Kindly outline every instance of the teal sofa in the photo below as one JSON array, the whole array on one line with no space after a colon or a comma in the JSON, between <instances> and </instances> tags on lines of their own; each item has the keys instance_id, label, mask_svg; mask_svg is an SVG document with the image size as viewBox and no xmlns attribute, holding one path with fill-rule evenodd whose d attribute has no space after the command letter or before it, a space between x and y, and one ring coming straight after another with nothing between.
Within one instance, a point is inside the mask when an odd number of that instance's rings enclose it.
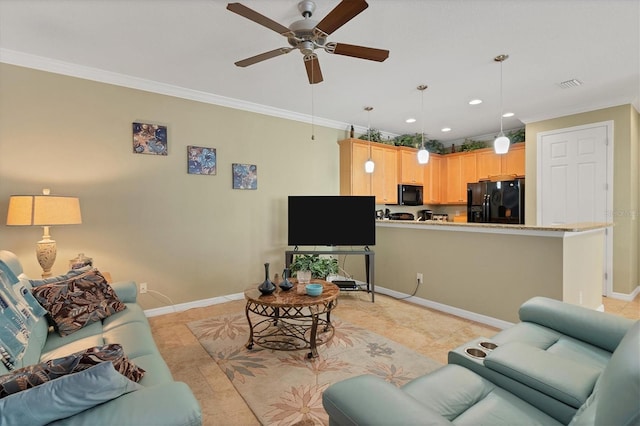
<instances>
[{"instance_id":1,"label":"teal sofa","mask_svg":"<svg viewBox=\"0 0 640 426\"><path fill-rule=\"evenodd\" d=\"M419 377L399 388L373 376L360 376L332 384L323 394L323 405L329 416L331 425L448 425L452 424L469 425L640 425L640 321L635 321L537 296L522 305L519 312L521 322L488 339L477 339L450 351L449 364L429 374Z\"/></svg>"},{"instance_id":2,"label":"teal sofa","mask_svg":"<svg viewBox=\"0 0 640 426\"><path fill-rule=\"evenodd\" d=\"M62 337L50 327L45 317L40 317L31 331L24 355L15 369L66 356L85 349L112 343L120 344L129 360L146 372L133 391L91 407L69 417L56 419L52 424L59 425L173 425L195 426L203 424L200 407L189 387L184 383L174 380L154 341L148 321L142 309L136 302L137 288L135 282L119 282L110 284L120 300L125 303L127 308L100 321L94 322L71 334ZM35 404L25 411L24 422L28 424L38 423L39 419L57 417L53 411L60 409L69 409L59 402L50 404ZM31 288L29 279L24 273L18 258L10 251L0 251L0 259L19 279L22 285ZM9 373L8 367L0 363L0 376ZM57 396L53 394L49 398L55 402ZM92 405L90 401L79 401L88 405ZM46 414L37 410L50 410Z\"/></svg>"}]
</instances>

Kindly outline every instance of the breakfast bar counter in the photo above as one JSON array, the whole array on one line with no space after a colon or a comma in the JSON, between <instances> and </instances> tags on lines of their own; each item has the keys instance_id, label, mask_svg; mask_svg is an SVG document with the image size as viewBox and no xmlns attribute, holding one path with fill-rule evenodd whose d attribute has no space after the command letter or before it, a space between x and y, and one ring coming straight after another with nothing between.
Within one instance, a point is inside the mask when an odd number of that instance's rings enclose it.
<instances>
[{"instance_id":1,"label":"breakfast bar counter","mask_svg":"<svg viewBox=\"0 0 640 426\"><path fill-rule=\"evenodd\" d=\"M562 236L562 233L569 232L581 232L604 229L614 225L610 223L589 222L570 224L562 224L546 226L519 224L479 223L453 222L434 220L425 221L405 220L376 220L376 226L404 227L413 227L410 225L415 225L416 229L434 227L439 230L445 230L469 232L501 233L516 234L521 234L526 233L532 235Z\"/></svg>"},{"instance_id":2,"label":"breakfast bar counter","mask_svg":"<svg viewBox=\"0 0 640 426\"><path fill-rule=\"evenodd\" d=\"M414 295L418 299L464 312L470 312L482 319L497 320L497 325L518 321L518 307L532 296L544 296L595 309L601 309L604 279L605 232L610 223L584 223L564 225L544 226L425 221L379 220L376 223L376 261L375 270L377 286L398 296ZM417 283L417 274L423 274L424 283Z\"/></svg>"}]
</instances>

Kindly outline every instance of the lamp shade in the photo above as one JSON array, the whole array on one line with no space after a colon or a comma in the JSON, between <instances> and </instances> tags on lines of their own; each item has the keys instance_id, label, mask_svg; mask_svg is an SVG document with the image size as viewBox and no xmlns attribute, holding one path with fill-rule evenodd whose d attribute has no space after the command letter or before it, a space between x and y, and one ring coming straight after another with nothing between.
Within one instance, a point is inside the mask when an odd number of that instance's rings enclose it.
<instances>
[{"instance_id":1,"label":"lamp shade","mask_svg":"<svg viewBox=\"0 0 640 426\"><path fill-rule=\"evenodd\" d=\"M78 224L82 223L79 199L76 197L54 196L43 195L33 196L14 195L10 197L6 224L10 226L28 226L32 225L41 226L59 225Z\"/></svg>"}]
</instances>

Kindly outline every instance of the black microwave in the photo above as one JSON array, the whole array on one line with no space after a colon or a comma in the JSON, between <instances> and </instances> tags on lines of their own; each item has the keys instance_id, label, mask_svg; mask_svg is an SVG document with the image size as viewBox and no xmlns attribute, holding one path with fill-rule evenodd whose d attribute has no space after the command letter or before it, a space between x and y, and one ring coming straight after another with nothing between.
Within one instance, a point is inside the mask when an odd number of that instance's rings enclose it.
<instances>
[{"instance_id":1,"label":"black microwave","mask_svg":"<svg viewBox=\"0 0 640 426\"><path fill-rule=\"evenodd\" d=\"M414 185L398 184L398 205L405 205L414 206L423 205L423 185Z\"/></svg>"}]
</instances>

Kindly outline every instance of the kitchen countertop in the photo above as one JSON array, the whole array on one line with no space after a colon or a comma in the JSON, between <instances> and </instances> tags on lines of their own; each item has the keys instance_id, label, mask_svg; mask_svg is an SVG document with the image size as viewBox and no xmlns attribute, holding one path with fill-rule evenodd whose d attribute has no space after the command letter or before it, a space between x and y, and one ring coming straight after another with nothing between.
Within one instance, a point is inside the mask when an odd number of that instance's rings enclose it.
<instances>
[{"instance_id":1,"label":"kitchen countertop","mask_svg":"<svg viewBox=\"0 0 640 426\"><path fill-rule=\"evenodd\" d=\"M454 222L442 221L389 220L376 220L376 226L390 227L439 230L473 232L516 234L544 235L553 236L563 236L567 233L577 233L600 230L614 225L612 223L588 222L569 224L562 224L546 226L519 224L479 223Z\"/></svg>"}]
</instances>

